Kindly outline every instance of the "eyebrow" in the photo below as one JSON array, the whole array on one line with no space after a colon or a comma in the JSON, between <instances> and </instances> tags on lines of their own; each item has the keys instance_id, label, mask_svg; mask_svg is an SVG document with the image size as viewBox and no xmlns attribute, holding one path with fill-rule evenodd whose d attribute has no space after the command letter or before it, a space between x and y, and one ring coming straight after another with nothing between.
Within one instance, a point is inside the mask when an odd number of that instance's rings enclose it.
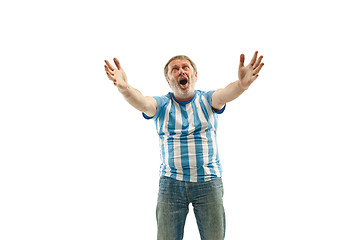
<instances>
[{"instance_id":1,"label":"eyebrow","mask_svg":"<svg viewBox=\"0 0 360 240\"><path fill-rule=\"evenodd\" d=\"M176 68L179 68L179 66L180 65L176 64L172 66L171 65L169 69L172 70ZM185 66L190 68L190 64L186 62L187 63L184 63L181 64L184 68Z\"/></svg>"},{"instance_id":2,"label":"eyebrow","mask_svg":"<svg viewBox=\"0 0 360 240\"><path fill-rule=\"evenodd\" d=\"M184 66L182 67L187 66L189 67L191 65L187 63L184 63L180 66ZM176 68L180 67L176 64L177 65L174 65L170 68Z\"/></svg>"}]
</instances>

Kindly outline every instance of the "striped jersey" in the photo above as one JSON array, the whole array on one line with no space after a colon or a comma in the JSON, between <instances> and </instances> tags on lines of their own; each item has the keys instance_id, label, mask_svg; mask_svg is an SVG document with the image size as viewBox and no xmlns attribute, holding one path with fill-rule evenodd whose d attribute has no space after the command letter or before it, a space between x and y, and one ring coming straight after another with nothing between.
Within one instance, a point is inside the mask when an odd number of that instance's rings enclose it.
<instances>
[{"instance_id":1,"label":"striped jersey","mask_svg":"<svg viewBox=\"0 0 360 240\"><path fill-rule=\"evenodd\" d=\"M225 107L217 112L212 109L211 104L211 98L214 91L205 92L196 90L192 99L186 102L181 102L176 99L172 93L159 97L154 97L157 102L157 112L152 118L143 113L144 118L154 120L159 137L161 163L160 170L160 176L166 176L177 180L195 182L202 182L211 180L222 176L222 168L220 163L216 137L217 123L217 115L223 112Z\"/></svg>"}]
</instances>

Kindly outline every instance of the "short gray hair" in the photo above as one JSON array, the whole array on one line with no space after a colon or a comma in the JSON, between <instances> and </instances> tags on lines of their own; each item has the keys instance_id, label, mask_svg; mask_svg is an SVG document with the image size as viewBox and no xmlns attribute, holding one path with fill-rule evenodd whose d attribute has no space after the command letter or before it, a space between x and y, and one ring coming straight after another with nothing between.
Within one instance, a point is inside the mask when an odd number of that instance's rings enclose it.
<instances>
[{"instance_id":1,"label":"short gray hair","mask_svg":"<svg viewBox=\"0 0 360 240\"><path fill-rule=\"evenodd\" d=\"M197 68L194 62L188 57L184 55L179 55L172 57L166 64L164 68L164 74L167 79L168 68L168 64L169 66L170 62L176 59L185 59L189 61L195 72L195 73L197 72Z\"/></svg>"}]
</instances>

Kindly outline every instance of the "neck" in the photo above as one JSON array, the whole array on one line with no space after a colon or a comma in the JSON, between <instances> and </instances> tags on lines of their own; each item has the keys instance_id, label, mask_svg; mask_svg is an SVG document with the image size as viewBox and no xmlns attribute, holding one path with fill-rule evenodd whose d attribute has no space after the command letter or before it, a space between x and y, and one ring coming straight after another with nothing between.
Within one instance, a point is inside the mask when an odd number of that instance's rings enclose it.
<instances>
[{"instance_id":1,"label":"neck","mask_svg":"<svg viewBox=\"0 0 360 240\"><path fill-rule=\"evenodd\" d=\"M177 101L182 102L186 102L192 99L195 93L194 91L190 94L185 95L187 96L182 96L176 95L174 92L174 97L175 97Z\"/></svg>"}]
</instances>

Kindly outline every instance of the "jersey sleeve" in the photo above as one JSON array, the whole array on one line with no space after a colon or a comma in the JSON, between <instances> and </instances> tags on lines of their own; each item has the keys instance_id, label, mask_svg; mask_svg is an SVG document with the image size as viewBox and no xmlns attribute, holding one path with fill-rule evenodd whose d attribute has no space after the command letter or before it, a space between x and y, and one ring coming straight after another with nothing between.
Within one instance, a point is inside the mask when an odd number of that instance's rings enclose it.
<instances>
[{"instance_id":1,"label":"jersey sleeve","mask_svg":"<svg viewBox=\"0 0 360 240\"><path fill-rule=\"evenodd\" d=\"M214 109L212 106L212 96L215 91L213 90L211 91L205 92L204 95L208 102L212 108L213 112L217 114L222 114L224 111L226 107L226 103L223 108L219 110Z\"/></svg>"},{"instance_id":2,"label":"jersey sleeve","mask_svg":"<svg viewBox=\"0 0 360 240\"><path fill-rule=\"evenodd\" d=\"M162 107L163 107L164 103L163 97L155 96L152 97L157 101L157 109L155 115L151 117L148 116L144 113L142 113L143 117L148 120L151 119L152 119L156 120L158 117Z\"/></svg>"}]
</instances>

